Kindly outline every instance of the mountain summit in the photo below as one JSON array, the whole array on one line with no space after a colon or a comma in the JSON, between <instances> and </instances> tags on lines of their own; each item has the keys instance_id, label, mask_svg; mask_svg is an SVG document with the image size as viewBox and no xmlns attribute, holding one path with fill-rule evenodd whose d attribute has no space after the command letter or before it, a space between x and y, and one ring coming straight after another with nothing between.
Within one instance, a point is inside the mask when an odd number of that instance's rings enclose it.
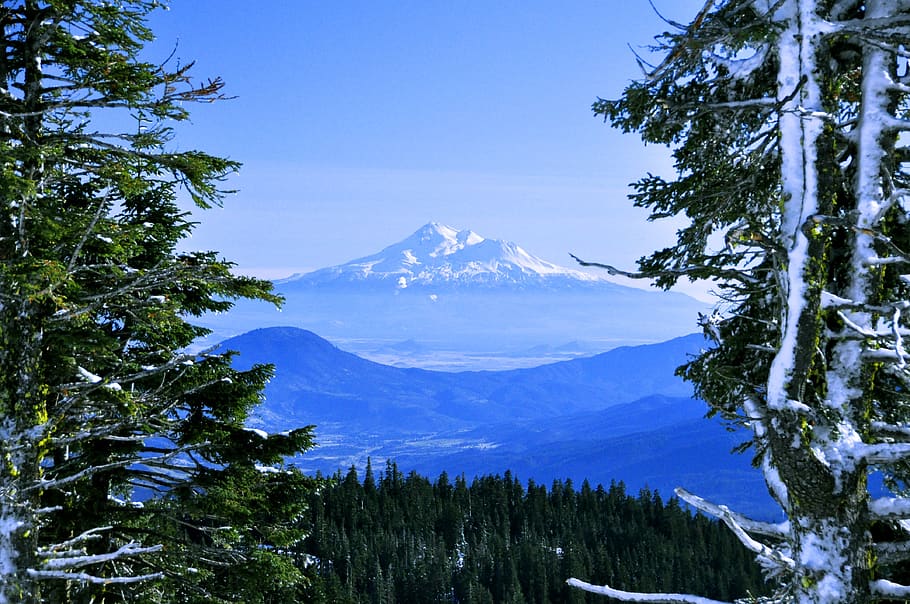
<instances>
[{"instance_id":1,"label":"mountain summit","mask_svg":"<svg viewBox=\"0 0 910 604\"><path fill-rule=\"evenodd\" d=\"M579 271L561 267L532 255L515 243L494 239L487 239L469 230L459 230L434 222L425 225L404 240L389 246L375 254L305 274L299 274L278 282L279 286L292 284L312 286L349 283L358 285L381 284L400 289L423 286L466 285L518 285L563 286L599 283L605 283L606 279Z\"/></svg>"},{"instance_id":2,"label":"mountain summit","mask_svg":"<svg viewBox=\"0 0 910 604\"><path fill-rule=\"evenodd\" d=\"M693 331L697 315L709 311L704 304L681 294L631 288L610 281L605 277L565 268L535 257L514 243L485 238L469 230L460 230L430 222L408 237L372 255L275 282L276 290L286 298L281 313L266 305L240 302L224 317L213 317L205 323L223 338L258 327L288 325L309 329L350 351L377 361L415 367L454 369L498 369L520 367L602 351L621 345L660 341Z\"/></svg>"}]
</instances>

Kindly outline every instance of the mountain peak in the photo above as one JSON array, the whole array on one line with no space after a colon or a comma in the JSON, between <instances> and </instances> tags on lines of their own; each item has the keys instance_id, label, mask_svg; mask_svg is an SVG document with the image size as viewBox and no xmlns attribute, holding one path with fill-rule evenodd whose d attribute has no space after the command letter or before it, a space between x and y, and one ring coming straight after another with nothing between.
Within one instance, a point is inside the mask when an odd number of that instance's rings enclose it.
<instances>
[{"instance_id":1,"label":"mountain peak","mask_svg":"<svg viewBox=\"0 0 910 604\"><path fill-rule=\"evenodd\" d=\"M458 230L452 227L435 222L430 222L419 229L412 235L401 242L390 247L400 247L412 244L422 252L432 258L444 257L455 253L468 247L483 242L484 238L469 230ZM414 250L411 253L419 257Z\"/></svg>"},{"instance_id":2,"label":"mountain peak","mask_svg":"<svg viewBox=\"0 0 910 604\"><path fill-rule=\"evenodd\" d=\"M387 247L375 254L350 261L344 264L289 278L279 283L295 283L300 285L355 284L389 285L399 290L411 287L431 286L435 288L446 285L459 286L541 285L545 286L605 283L604 278L559 266L532 255L515 243L494 239L487 239L470 230L461 230L436 222L429 222L403 240Z\"/></svg>"}]
</instances>

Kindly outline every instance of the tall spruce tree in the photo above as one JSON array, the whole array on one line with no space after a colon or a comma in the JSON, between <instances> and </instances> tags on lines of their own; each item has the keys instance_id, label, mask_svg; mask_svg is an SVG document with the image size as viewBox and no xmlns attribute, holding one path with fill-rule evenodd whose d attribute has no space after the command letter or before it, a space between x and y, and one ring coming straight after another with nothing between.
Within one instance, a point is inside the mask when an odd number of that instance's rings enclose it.
<instances>
[{"instance_id":1,"label":"tall spruce tree","mask_svg":"<svg viewBox=\"0 0 910 604\"><path fill-rule=\"evenodd\" d=\"M240 566L284 571L275 549L295 537L281 528L281 513L300 511L290 500L266 515L261 496L291 486L299 493L309 484L299 476L263 468L312 445L309 428L273 436L243 429L247 413L258 401L271 369L260 365L242 373L232 370L229 354L190 355L180 352L205 331L190 324L193 316L230 307L232 297L258 298L278 302L267 282L232 275L231 265L213 252L179 253L177 246L193 227L176 202L181 188L202 208L221 201L220 183L238 164L199 151L169 152L173 123L187 119L187 103L221 98L220 79L193 85L188 66L170 68L141 61L139 52L152 37L144 18L163 3L155 0L4 0L0 12L5 42L0 61L0 414L0 602L117 601L179 585L200 600L213 601L219 588L203 580Z\"/></svg>"},{"instance_id":2,"label":"tall spruce tree","mask_svg":"<svg viewBox=\"0 0 910 604\"><path fill-rule=\"evenodd\" d=\"M901 134L910 129L907 42L910 37L910 3L905 0L709 0L689 25L674 24L654 48L665 57L614 101L598 100L593 109L618 128L639 133L645 141L673 147L677 177L671 181L652 174L635 183L634 204L652 209L652 218L688 217L675 245L642 259L635 277L650 277L666 288L683 278L715 280L720 300L717 313L702 322L714 345L681 369L713 412L751 428L753 449L771 492L788 518L781 524L758 523L682 492L689 502L721 517L756 555L779 586L780 601L855 602L910 597L910 586L900 585L894 569L910 555L910 499L870 495L869 474L881 470L897 494L903 487L910 458L910 352L903 341L910 332L910 203L907 166L910 150ZM573 580L576 586L622 599L644 601L697 601L692 597L630 594Z\"/></svg>"}]
</instances>

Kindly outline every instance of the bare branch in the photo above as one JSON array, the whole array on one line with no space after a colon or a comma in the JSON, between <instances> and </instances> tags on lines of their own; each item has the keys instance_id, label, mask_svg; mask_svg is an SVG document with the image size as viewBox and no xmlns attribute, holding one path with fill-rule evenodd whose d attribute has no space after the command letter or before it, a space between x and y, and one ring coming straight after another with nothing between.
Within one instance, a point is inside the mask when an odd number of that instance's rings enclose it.
<instances>
[{"instance_id":1,"label":"bare branch","mask_svg":"<svg viewBox=\"0 0 910 604\"><path fill-rule=\"evenodd\" d=\"M612 276L621 276L633 279L651 279L663 276L670 276L679 277L688 276L700 272L710 273L712 277L729 279L737 281L754 283L756 279L744 272L733 269L707 266L691 266L678 269L670 269L648 273L621 270L611 265L586 261L570 253L569 255L581 266L605 269Z\"/></svg>"}]
</instances>

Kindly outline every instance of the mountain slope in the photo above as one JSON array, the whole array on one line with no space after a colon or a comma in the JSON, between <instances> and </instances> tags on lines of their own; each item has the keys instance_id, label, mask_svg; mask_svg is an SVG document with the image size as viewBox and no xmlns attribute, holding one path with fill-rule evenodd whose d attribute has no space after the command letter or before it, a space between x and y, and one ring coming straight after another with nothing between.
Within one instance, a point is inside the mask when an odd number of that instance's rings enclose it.
<instances>
[{"instance_id":1,"label":"mountain slope","mask_svg":"<svg viewBox=\"0 0 910 604\"><path fill-rule=\"evenodd\" d=\"M443 427L470 427L477 424L521 420L536 420L560 414L597 410L650 395L687 396L692 389L672 374L676 366L684 362L687 354L697 352L704 339L698 334L655 345L617 349L594 357L561 362L530 369L451 373L385 366L340 350L311 332L295 328L279 327L259 329L225 341L220 348L241 351L237 364L241 369L260 362L275 363L277 374L267 387L267 401L261 412L290 421L334 425L341 415L347 425L377 426L407 414L409 419L408 431L419 425L435 431ZM397 432L399 427L392 425L387 430Z\"/></svg>"},{"instance_id":2,"label":"mountain slope","mask_svg":"<svg viewBox=\"0 0 910 604\"><path fill-rule=\"evenodd\" d=\"M259 329L224 342L223 348L241 351L236 364L242 368L254 362L273 362L278 372L266 390L266 400L251 425L272 432L315 422L318 447L298 461L303 469L328 473L354 465L362 467L370 455L376 464L393 457L404 471L415 470L432 475L442 471L470 476L512 470L519 476L545 482L557 477L606 483L613 479L625 481L631 490L646 486L668 493L677 484L767 516L772 513L760 475L750 468L748 456L729 456L730 449L746 437L727 431L719 422L704 420L705 404L690 399L691 388L673 375L673 369L704 344L699 334L651 345L621 348L592 357L513 371L448 373L383 366L344 352L310 332L294 328Z\"/></svg>"},{"instance_id":3,"label":"mountain slope","mask_svg":"<svg viewBox=\"0 0 910 604\"><path fill-rule=\"evenodd\" d=\"M512 242L484 238L470 230L459 231L451 227L431 222L403 240L387 247L375 254L350 261L344 264L290 277L277 283L280 289L289 291L303 287L320 287L345 285L390 287L397 289L436 287L536 286L541 287L600 285L612 285L603 278L558 266L534 256Z\"/></svg>"},{"instance_id":4,"label":"mountain slope","mask_svg":"<svg viewBox=\"0 0 910 604\"><path fill-rule=\"evenodd\" d=\"M432 476L444 471L469 476L512 471L514 475L546 484L555 479L569 478L579 485L584 479L595 485L622 480L632 493L646 487L670 496L676 487L683 487L708 499L728 505L732 509L761 519L777 519L778 509L768 495L761 474L751 466L749 454L732 454L732 449L746 440L745 435L728 431L719 421L703 418L704 403L684 399L663 399L656 408L651 397L622 406L623 411L638 419L624 426L611 424L611 414L574 416L553 419L534 430L514 435L497 431L505 426L495 426L497 439L489 438L480 446L469 446L457 451L440 450L436 456L404 449L393 455L399 466ZM660 421L664 413L676 416L674 421ZM567 426L579 427L580 431L566 430ZM648 419L657 421L648 427ZM639 404L650 409L638 409Z\"/></svg>"}]
</instances>

